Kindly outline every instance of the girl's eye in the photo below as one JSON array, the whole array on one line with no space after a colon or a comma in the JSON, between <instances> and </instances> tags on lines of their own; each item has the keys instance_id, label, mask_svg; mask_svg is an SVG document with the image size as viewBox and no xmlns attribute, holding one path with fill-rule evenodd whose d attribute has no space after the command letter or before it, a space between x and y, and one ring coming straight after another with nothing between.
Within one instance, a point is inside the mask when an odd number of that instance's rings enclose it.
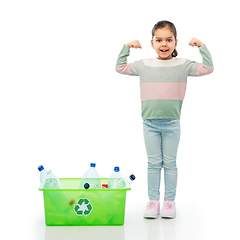
<instances>
[{"instance_id":1,"label":"girl's eye","mask_svg":"<svg viewBox=\"0 0 240 240\"><path fill-rule=\"evenodd\" d=\"M160 42L163 41L159 39L157 40L156 41L156 42ZM172 40L173 39L168 39L167 42L171 42Z\"/></svg>"}]
</instances>

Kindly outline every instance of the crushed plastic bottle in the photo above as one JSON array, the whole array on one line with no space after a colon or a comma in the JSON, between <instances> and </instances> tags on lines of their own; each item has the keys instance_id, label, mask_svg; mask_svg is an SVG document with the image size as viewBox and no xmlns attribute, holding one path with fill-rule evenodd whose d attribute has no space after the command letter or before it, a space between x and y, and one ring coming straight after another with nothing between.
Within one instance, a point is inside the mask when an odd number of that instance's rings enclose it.
<instances>
[{"instance_id":1,"label":"crushed plastic bottle","mask_svg":"<svg viewBox=\"0 0 240 240\"><path fill-rule=\"evenodd\" d=\"M108 183L108 188L110 189L118 182L122 179L122 177L119 171L120 171L119 167L117 165L114 169L114 171L109 178ZM124 187L124 183L122 181L122 187L119 186L119 188L123 188Z\"/></svg>"},{"instance_id":2,"label":"crushed plastic bottle","mask_svg":"<svg viewBox=\"0 0 240 240\"><path fill-rule=\"evenodd\" d=\"M62 215L64 215L69 211L72 209L72 205L75 203L74 199L70 199L66 194L64 191L63 187L58 178L53 174L51 170L45 170L43 166L41 165L37 168L40 172L40 189L46 189L45 194L51 201L56 210ZM48 191L48 189L60 189L56 191Z\"/></svg>"},{"instance_id":3,"label":"crushed plastic bottle","mask_svg":"<svg viewBox=\"0 0 240 240\"><path fill-rule=\"evenodd\" d=\"M58 178L53 174L51 170L45 170L43 166L41 164L38 168L38 169L40 172L40 188L43 189L63 189L63 187Z\"/></svg>"},{"instance_id":4,"label":"crushed plastic bottle","mask_svg":"<svg viewBox=\"0 0 240 240\"><path fill-rule=\"evenodd\" d=\"M79 188L82 189L84 189L84 184L87 183L91 186L91 188L101 189L101 181L99 176L95 168L96 164L91 162L90 167L87 171L83 176L81 181L80 184Z\"/></svg>"},{"instance_id":5,"label":"crushed plastic bottle","mask_svg":"<svg viewBox=\"0 0 240 240\"><path fill-rule=\"evenodd\" d=\"M131 175L128 177L123 178L119 181L113 186L112 185L111 189L123 189L130 188L132 184L133 180L135 180L136 176L135 178L135 175L131 174L133 175Z\"/></svg>"}]
</instances>

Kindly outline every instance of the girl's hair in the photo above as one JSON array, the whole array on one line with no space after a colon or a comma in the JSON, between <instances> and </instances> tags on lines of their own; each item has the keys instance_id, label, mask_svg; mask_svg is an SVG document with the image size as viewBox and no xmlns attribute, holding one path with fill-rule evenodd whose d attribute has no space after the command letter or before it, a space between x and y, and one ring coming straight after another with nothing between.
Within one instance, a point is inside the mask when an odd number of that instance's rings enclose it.
<instances>
[{"instance_id":1,"label":"girl's hair","mask_svg":"<svg viewBox=\"0 0 240 240\"><path fill-rule=\"evenodd\" d=\"M163 28L168 27L173 34L175 38L176 41L177 37L177 33L175 25L171 22L163 20L158 22L154 25L154 26L152 30L152 38L154 37L155 33L156 30L159 29ZM175 48L174 51L172 53L172 57L176 57L178 54L177 50Z\"/></svg>"}]
</instances>

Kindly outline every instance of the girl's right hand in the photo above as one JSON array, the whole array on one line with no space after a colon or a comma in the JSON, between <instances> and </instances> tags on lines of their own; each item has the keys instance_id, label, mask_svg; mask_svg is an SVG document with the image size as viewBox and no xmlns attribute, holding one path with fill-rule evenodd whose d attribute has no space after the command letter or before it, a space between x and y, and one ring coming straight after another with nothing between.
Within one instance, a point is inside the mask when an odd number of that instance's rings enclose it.
<instances>
[{"instance_id":1,"label":"girl's right hand","mask_svg":"<svg viewBox=\"0 0 240 240\"><path fill-rule=\"evenodd\" d=\"M127 47L132 48L138 49L137 48L143 49L142 48L140 42L137 40L135 40L130 42L124 45Z\"/></svg>"}]
</instances>

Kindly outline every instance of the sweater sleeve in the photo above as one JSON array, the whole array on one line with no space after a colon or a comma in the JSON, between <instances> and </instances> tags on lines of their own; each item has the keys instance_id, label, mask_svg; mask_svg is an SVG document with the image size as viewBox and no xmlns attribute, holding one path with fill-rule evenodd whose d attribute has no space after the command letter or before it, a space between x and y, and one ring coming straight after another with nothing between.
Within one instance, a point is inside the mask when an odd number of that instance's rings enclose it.
<instances>
[{"instance_id":1,"label":"sweater sleeve","mask_svg":"<svg viewBox=\"0 0 240 240\"><path fill-rule=\"evenodd\" d=\"M203 45L205 46L199 47L199 51L202 57L202 63L198 63L188 60L187 68L188 70L188 75L191 76L201 76L206 75L212 73L214 69L213 64L212 58L210 53L206 46L207 45Z\"/></svg>"},{"instance_id":2,"label":"sweater sleeve","mask_svg":"<svg viewBox=\"0 0 240 240\"><path fill-rule=\"evenodd\" d=\"M139 70L140 72L139 66L139 62L141 61L137 61L133 63L127 63L127 58L130 54L130 48L125 46L124 45L118 57L116 65L116 71L121 74L124 74L134 76L139 76Z\"/></svg>"}]
</instances>

